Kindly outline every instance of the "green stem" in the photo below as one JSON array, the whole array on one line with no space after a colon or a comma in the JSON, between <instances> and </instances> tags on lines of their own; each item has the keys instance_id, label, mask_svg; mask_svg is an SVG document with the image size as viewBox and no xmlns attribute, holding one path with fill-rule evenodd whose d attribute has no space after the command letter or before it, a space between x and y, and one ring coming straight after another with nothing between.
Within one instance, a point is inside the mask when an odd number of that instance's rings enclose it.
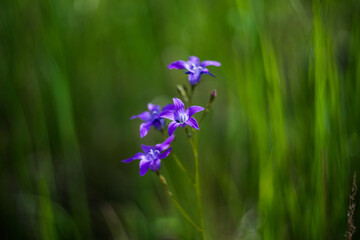
<instances>
[{"instance_id":1,"label":"green stem","mask_svg":"<svg viewBox=\"0 0 360 240\"><path fill-rule=\"evenodd\" d=\"M193 187L195 187L195 183L194 181L183 165L175 153L172 153L172 156L175 161L183 173L187 176Z\"/></svg>"},{"instance_id":2,"label":"green stem","mask_svg":"<svg viewBox=\"0 0 360 240\"><path fill-rule=\"evenodd\" d=\"M188 102L189 106L187 107L190 107L191 106L193 94L195 90L195 87L198 85L194 84L196 85L191 85L190 90L189 97L189 101Z\"/></svg>"},{"instance_id":3,"label":"green stem","mask_svg":"<svg viewBox=\"0 0 360 240\"><path fill-rule=\"evenodd\" d=\"M208 102L204 112L203 113L202 117L200 118L199 123L200 124L206 116L207 114L210 110L211 106L214 101L216 97L216 90L213 90L211 94Z\"/></svg>"},{"instance_id":4,"label":"green stem","mask_svg":"<svg viewBox=\"0 0 360 240\"><path fill-rule=\"evenodd\" d=\"M196 230L203 234L203 228L199 227L189 216L183 208L175 198L173 194L169 189L167 182L164 176L163 176L157 171L156 173L165 189L168 195L172 200L179 212L190 224L194 226Z\"/></svg>"},{"instance_id":5,"label":"green stem","mask_svg":"<svg viewBox=\"0 0 360 240\"><path fill-rule=\"evenodd\" d=\"M200 124L206 116L207 114L210 110L210 104L208 103L202 116L199 121L199 126Z\"/></svg>"},{"instance_id":6,"label":"green stem","mask_svg":"<svg viewBox=\"0 0 360 240\"><path fill-rule=\"evenodd\" d=\"M176 163L183 173L187 176L193 187L195 187L195 185L194 181L184 166L181 162L180 160L175 153L173 153L171 154ZM165 141L166 138L164 130L162 130L162 134Z\"/></svg>"},{"instance_id":7,"label":"green stem","mask_svg":"<svg viewBox=\"0 0 360 240\"><path fill-rule=\"evenodd\" d=\"M204 229L204 222L202 205L201 192L200 186L199 167L199 162L196 140L196 134L192 135L195 137L193 137L195 141L192 140L191 135L187 127L186 126L185 130L187 134L188 138L190 144L194 155L195 173L195 186L197 201L198 213L200 220L200 225L201 229ZM203 232L202 230L201 235L202 239L204 240L206 239L204 230Z\"/></svg>"}]
</instances>

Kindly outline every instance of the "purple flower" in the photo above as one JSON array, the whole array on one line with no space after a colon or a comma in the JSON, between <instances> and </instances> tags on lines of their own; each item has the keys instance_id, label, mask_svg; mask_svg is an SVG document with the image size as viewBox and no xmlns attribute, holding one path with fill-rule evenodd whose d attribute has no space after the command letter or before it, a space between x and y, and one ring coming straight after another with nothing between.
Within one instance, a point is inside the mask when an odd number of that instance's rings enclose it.
<instances>
[{"instance_id":1,"label":"purple flower","mask_svg":"<svg viewBox=\"0 0 360 240\"><path fill-rule=\"evenodd\" d=\"M173 98L174 106L174 110L166 110L162 112L159 116L173 121L168 125L168 133L170 137L173 134L177 127L184 127L188 125L198 130L199 130L199 127L197 122L195 118L191 116L198 112L204 110L204 108L200 106L192 106L185 110L185 106L181 100L177 98Z\"/></svg>"},{"instance_id":2,"label":"purple flower","mask_svg":"<svg viewBox=\"0 0 360 240\"><path fill-rule=\"evenodd\" d=\"M140 161L139 165L140 169L140 176L142 176L146 174L149 169L153 171L157 171L160 169L161 165L161 159L163 159L167 157L170 153L171 149L170 145L174 139L174 135L172 135L163 142L164 143L157 144L154 146L141 145L143 152L138 152L132 157L121 161L127 163L128 163L136 159L139 159Z\"/></svg>"},{"instance_id":3,"label":"purple flower","mask_svg":"<svg viewBox=\"0 0 360 240\"><path fill-rule=\"evenodd\" d=\"M207 60L200 63L199 58L194 56L191 56L187 62L185 61L180 60L172 63L167 67L170 69L177 69L181 70L184 69L188 70L184 73L189 74L188 79L191 85L193 85L197 84L200 80L202 74L206 74L210 75L214 77L214 75L210 73L208 69L206 67L211 65L219 67L222 64L216 61Z\"/></svg>"},{"instance_id":4,"label":"purple flower","mask_svg":"<svg viewBox=\"0 0 360 240\"><path fill-rule=\"evenodd\" d=\"M129 119L141 118L140 119L145 122L140 125L140 134L141 138L142 138L147 135L147 134L150 129L153 125L156 129L161 130L165 129L166 126L165 119L161 117L159 117L160 112L161 114L161 109L159 105L154 105L150 103L149 102L148 107L149 111L146 111L138 115L133 116ZM169 110L173 109L173 105L172 104L164 106L162 110Z\"/></svg>"}]
</instances>

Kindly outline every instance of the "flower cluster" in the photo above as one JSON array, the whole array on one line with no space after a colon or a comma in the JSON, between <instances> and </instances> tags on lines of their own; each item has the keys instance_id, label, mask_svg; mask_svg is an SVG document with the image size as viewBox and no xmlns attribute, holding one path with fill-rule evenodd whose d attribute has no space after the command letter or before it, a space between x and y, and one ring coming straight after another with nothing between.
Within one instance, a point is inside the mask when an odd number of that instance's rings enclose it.
<instances>
[{"instance_id":1,"label":"flower cluster","mask_svg":"<svg viewBox=\"0 0 360 240\"><path fill-rule=\"evenodd\" d=\"M142 176L146 174L149 169L152 171L157 172L161 166L161 160L167 157L170 153L172 148L170 146L175 137L174 133L177 128L189 126L199 131L199 125L193 115L206 109L200 106L191 106L186 109L184 103L178 98L173 98L173 103L167 105L162 108L158 105L150 103L147 105L148 111L145 111L137 115L132 116L130 119L139 118L144 122L140 124L140 137L142 138L147 135L152 126L156 129L163 132L166 128L166 119L172 120L168 125L168 133L169 137L162 143L157 144L154 146L141 145L143 152L136 153L133 157L123 160L123 162L128 163L136 159L140 161L139 165L140 169L140 175ZM222 65L218 62L214 61L204 61L200 63L199 58L192 56L187 62L183 61L177 61L172 63L167 67L170 69L188 69L185 73L189 75L189 82L192 86L199 83L202 74L208 74L213 76L206 67L210 65L218 66Z\"/></svg>"}]
</instances>

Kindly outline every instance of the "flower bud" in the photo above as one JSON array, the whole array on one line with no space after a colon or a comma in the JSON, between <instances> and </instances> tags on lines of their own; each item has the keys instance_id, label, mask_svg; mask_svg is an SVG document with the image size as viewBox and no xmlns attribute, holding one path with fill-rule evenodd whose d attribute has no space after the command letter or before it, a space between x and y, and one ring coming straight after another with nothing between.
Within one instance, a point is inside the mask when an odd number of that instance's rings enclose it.
<instances>
[{"instance_id":1,"label":"flower bud","mask_svg":"<svg viewBox=\"0 0 360 240\"><path fill-rule=\"evenodd\" d=\"M215 89L214 89L211 94L209 102L210 104L215 100L216 96L216 94L217 94Z\"/></svg>"},{"instance_id":2,"label":"flower bud","mask_svg":"<svg viewBox=\"0 0 360 240\"><path fill-rule=\"evenodd\" d=\"M180 95L181 95L185 102L188 102L189 100L186 87L182 85L177 85L177 89Z\"/></svg>"}]
</instances>

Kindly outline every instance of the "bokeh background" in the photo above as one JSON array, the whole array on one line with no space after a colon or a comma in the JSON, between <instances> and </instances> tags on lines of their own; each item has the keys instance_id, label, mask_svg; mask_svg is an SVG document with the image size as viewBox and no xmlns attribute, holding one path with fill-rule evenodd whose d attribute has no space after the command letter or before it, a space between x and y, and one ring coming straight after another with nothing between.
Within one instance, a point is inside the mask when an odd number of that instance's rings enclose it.
<instances>
[{"instance_id":1,"label":"bokeh background","mask_svg":"<svg viewBox=\"0 0 360 240\"><path fill-rule=\"evenodd\" d=\"M148 102L164 105L171 102L172 97L179 97L175 85L188 83L183 71L167 70L168 63L194 55L203 60L216 60L222 63L221 68L209 67L216 78L204 75L194 97L194 104L205 106L212 90L217 88L217 98L209 114L200 126L199 138L200 169L205 219L205 228L207 239L343 239L346 229L349 196L354 172L360 168L360 13L359 1L301 0L224 0L220 1L160 0L5 0L0 3L0 239L200 239L199 235L176 211L154 173L139 177L138 162L127 164L119 162L140 150L140 143L153 144L162 141L161 134L153 130L142 140L139 136L140 120L129 120L130 116L145 111ZM195 191L171 158L163 160L162 171L179 201L193 218L197 218ZM194 169L191 151L184 133L179 128L173 150L192 174ZM357 210L354 224L360 226Z\"/></svg>"}]
</instances>

